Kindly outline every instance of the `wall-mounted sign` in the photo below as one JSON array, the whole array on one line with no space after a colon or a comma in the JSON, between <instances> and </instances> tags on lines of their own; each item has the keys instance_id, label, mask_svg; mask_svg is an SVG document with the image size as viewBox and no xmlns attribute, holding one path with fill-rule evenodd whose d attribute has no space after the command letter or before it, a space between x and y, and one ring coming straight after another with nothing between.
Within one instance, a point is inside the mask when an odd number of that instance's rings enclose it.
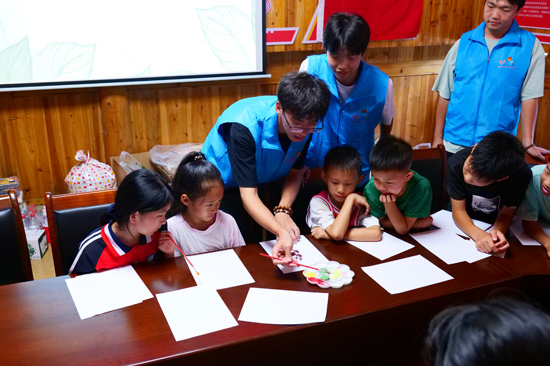
<instances>
[{"instance_id":1,"label":"wall-mounted sign","mask_svg":"<svg viewBox=\"0 0 550 366\"><path fill-rule=\"evenodd\" d=\"M266 45L282 45L293 44L299 30L299 27L289 27L287 28L266 28Z\"/></svg>"},{"instance_id":2,"label":"wall-mounted sign","mask_svg":"<svg viewBox=\"0 0 550 366\"><path fill-rule=\"evenodd\" d=\"M546 29L550 29L550 0L527 0L525 4L519 13L515 18L518 23L521 27L526 27Z\"/></svg>"},{"instance_id":3,"label":"wall-mounted sign","mask_svg":"<svg viewBox=\"0 0 550 366\"><path fill-rule=\"evenodd\" d=\"M386 40L409 39L415 38L418 34L420 29L423 5L423 0L386 0L382 1L378 0L319 0L319 19L318 23L325 26L330 15L336 12L347 12L359 14L365 18L369 25L371 33L370 40Z\"/></svg>"}]
</instances>

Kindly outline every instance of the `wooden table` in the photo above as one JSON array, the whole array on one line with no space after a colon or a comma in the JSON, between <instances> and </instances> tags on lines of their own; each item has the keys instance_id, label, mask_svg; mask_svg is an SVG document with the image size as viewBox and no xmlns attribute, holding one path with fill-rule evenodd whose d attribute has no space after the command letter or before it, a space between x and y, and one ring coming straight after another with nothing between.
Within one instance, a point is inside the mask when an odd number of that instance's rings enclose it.
<instances>
[{"instance_id":1,"label":"wooden table","mask_svg":"<svg viewBox=\"0 0 550 366\"><path fill-rule=\"evenodd\" d=\"M255 280L253 284L219 290L221 297L237 320L250 287L281 289L329 293L327 317L324 323L293 326L286 326L239 322L239 326L178 342L174 338L157 300L153 298L140 304L81 320L65 283L66 276L0 287L0 364L65 365L114 365L151 363L155 362L192 365L221 363L274 365L282 363L295 364L328 362L373 364L411 352L418 353L426 326L433 315L450 304L482 299L492 290L502 287L517 289L529 288L529 278L548 279L550 264L542 248L513 245L507 258L489 258L471 264L465 263L447 265L417 243L415 248L388 259L388 261L420 254L451 275L453 280L400 294L391 295L364 273L360 267L382 262L348 244L317 240L308 237L327 258L349 265L357 273L352 284L339 289L324 290L308 284L300 272L285 275L268 260L258 255L264 250L257 244L234 249ZM135 269L153 294L190 287L196 285L182 257L159 262L136 265Z\"/></svg>"}]
</instances>

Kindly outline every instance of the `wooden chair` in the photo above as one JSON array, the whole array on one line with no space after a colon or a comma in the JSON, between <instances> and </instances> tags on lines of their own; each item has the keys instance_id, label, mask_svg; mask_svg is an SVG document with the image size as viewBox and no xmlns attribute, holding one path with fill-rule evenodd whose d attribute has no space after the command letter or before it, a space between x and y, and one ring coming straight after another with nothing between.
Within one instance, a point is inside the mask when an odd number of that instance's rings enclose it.
<instances>
[{"instance_id":1,"label":"wooden chair","mask_svg":"<svg viewBox=\"0 0 550 366\"><path fill-rule=\"evenodd\" d=\"M447 194L443 186L443 182L446 174L447 160L446 152L444 146L440 144L436 147L421 149L417 149L413 150L413 160L411 169L417 172L421 175L429 180L432 188L432 203L430 212L433 213L438 211L446 207L448 200Z\"/></svg>"},{"instance_id":2,"label":"wooden chair","mask_svg":"<svg viewBox=\"0 0 550 366\"><path fill-rule=\"evenodd\" d=\"M0 196L0 232L3 234L0 242L0 285L33 280L32 270L27 242L23 223L16 194L14 190L10 190L7 195Z\"/></svg>"},{"instance_id":3,"label":"wooden chair","mask_svg":"<svg viewBox=\"0 0 550 366\"><path fill-rule=\"evenodd\" d=\"M74 259L80 242L90 233L99 226L101 217L107 210L114 201L116 193L116 189L73 194L52 195L49 191L45 193L45 203L50 234L52 252L56 276L67 274Z\"/></svg>"}]
</instances>

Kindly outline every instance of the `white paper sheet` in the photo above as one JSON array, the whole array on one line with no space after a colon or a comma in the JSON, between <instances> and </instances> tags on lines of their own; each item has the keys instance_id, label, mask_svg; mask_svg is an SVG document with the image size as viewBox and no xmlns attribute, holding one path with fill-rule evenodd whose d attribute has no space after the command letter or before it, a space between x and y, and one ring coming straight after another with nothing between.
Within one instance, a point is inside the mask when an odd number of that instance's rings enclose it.
<instances>
[{"instance_id":1,"label":"white paper sheet","mask_svg":"<svg viewBox=\"0 0 550 366\"><path fill-rule=\"evenodd\" d=\"M292 254L293 259L297 262L309 266L314 266L315 263L320 262L327 262L328 260L308 239L301 235L297 243L294 244ZM272 249L277 241L275 240L260 242L260 244L269 255L272 255ZM284 274L301 271L305 269L304 267L294 267L279 265L278 266Z\"/></svg>"},{"instance_id":2,"label":"white paper sheet","mask_svg":"<svg viewBox=\"0 0 550 366\"><path fill-rule=\"evenodd\" d=\"M364 267L362 267L363 271L387 291L391 294L395 294L404 292L446 281L453 279L452 277L442 270L420 255L415 256L376 265Z\"/></svg>"},{"instance_id":3,"label":"white paper sheet","mask_svg":"<svg viewBox=\"0 0 550 366\"><path fill-rule=\"evenodd\" d=\"M354 241L348 240L347 242L352 245L359 249L364 251L380 260L384 260L393 256L401 253L414 247L414 246L394 236L384 232L382 233L382 237L381 241L377 242L366 242Z\"/></svg>"},{"instance_id":4,"label":"white paper sheet","mask_svg":"<svg viewBox=\"0 0 550 366\"><path fill-rule=\"evenodd\" d=\"M464 239L467 236L457 227L452 218L452 213L445 210L441 210L433 215L433 225L439 227L439 230L433 230L415 233L410 233L410 236L435 255L448 264L452 264L465 261L471 263L486 258L490 257L490 255L478 251L475 245L475 241ZM487 229L490 225L474 219L474 224L483 229Z\"/></svg>"},{"instance_id":5,"label":"white paper sheet","mask_svg":"<svg viewBox=\"0 0 550 366\"><path fill-rule=\"evenodd\" d=\"M156 296L176 341L179 341L233 327L239 325L215 289L208 286L196 286L193 287L160 294Z\"/></svg>"},{"instance_id":6,"label":"white paper sheet","mask_svg":"<svg viewBox=\"0 0 550 366\"><path fill-rule=\"evenodd\" d=\"M432 215L433 221L433 225L442 228L452 228L457 233L465 235L456 225L453 220L451 211L444 210L440 210ZM494 226L478 220L472 219L473 224L479 228L485 231L489 229Z\"/></svg>"},{"instance_id":7,"label":"white paper sheet","mask_svg":"<svg viewBox=\"0 0 550 366\"><path fill-rule=\"evenodd\" d=\"M195 270L188 265L195 281L199 286L206 285L217 289L221 289L238 286L255 282L250 274L240 259L236 254L233 249L226 250L189 256L188 257L191 262L200 275L196 274Z\"/></svg>"},{"instance_id":8,"label":"white paper sheet","mask_svg":"<svg viewBox=\"0 0 550 366\"><path fill-rule=\"evenodd\" d=\"M81 319L85 319L96 315L142 302L142 300L148 299L154 297L147 288L132 266L126 266L102 272L83 275L65 280Z\"/></svg>"},{"instance_id":9,"label":"white paper sheet","mask_svg":"<svg viewBox=\"0 0 550 366\"><path fill-rule=\"evenodd\" d=\"M328 293L307 292L297 291L279 290L260 288L250 288L238 320L243 321L270 324L292 325L325 322L328 304Z\"/></svg>"},{"instance_id":10,"label":"white paper sheet","mask_svg":"<svg viewBox=\"0 0 550 366\"><path fill-rule=\"evenodd\" d=\"M526 233L523 228L522 223L522 219L518 217L515 217L511 226L510 229L523 246L540 246L541 244ZM544 221L538 221L539 225L546 235L550 237L550 224Z\"/></svg>"}]
</instances>

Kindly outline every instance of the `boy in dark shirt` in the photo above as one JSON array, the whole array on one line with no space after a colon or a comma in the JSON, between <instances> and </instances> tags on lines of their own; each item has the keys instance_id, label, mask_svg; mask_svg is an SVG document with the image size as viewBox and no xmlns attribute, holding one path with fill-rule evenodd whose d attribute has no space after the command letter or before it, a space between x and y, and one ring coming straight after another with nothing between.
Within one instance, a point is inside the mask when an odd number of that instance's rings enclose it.
<instances>
[{"instance_id":1,"label":"boy in dark shirt","mask_svg":"<svg viewBox=\"0 0 550 366\"><path fill-rule=\"evenodd\" d=\"M451 198L453 218L457 226L465 233L474 239L478 250L487 253L503 253L510 246L504 235L508 230L515 212L522 200L532 176L531 171L524 159L525 152L521 143L515 136L503 131L496 131L489 134L473 147L467 148L449 158L444 186ZM487 232L474 225L472 219L480 220L494 225L493 229Z\"/></svg>"}]
</instances>

